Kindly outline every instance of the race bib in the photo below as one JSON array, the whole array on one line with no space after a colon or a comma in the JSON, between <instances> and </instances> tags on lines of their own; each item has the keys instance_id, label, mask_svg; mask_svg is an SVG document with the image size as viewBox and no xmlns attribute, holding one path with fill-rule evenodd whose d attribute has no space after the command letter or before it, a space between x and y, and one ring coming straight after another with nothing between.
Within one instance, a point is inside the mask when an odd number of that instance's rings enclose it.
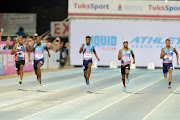
<instances>
[{"instance_id":1,"label":"race bib","mask_svg":"<svg viewBox=\"0 0 180 120\"><path fill-rule=\"evenodd\" d=\"M86 58L92 58L92 54L90 53L85 53L84 56Z\"/></svg>"},{"instance_id":2,"label":"race bib","mask_svg":"<svg viewBox=\"0 0 180 120\"><path fill-rule=\"evenodd\" d=\"M171 61L172 60L172 56L168 56L166 55L165 54L164 59Z\"/></svg>"},{"instance_id":3,"label":"race bib","mask_svg":"<svg viewBox=\"0 0 180 120\"><path fill-rule=\"evenodd\" d=\"M18 53L17 51L17 55L20 57L24 57L24 52L19 51Z\"/></svg>"},{"instance_id":4,"label":"race bib","mask_svg":"<svg viewBox=\"0 0 180 120\"><path fill-rule=\"evenodd\" d=\"M35 58L39 59L43 58L43 54L36 53L35 56Z\"/></svg>"},{"instance_id":5,"label":"race bib","mask_svg":"<svg viewBox=\"0 0 180 120\"><path fill-rule=\"evenodd\" d=\"M123 57L122 60L125 61L130 61L130 57Z\"/></svg>"}]
</instances>

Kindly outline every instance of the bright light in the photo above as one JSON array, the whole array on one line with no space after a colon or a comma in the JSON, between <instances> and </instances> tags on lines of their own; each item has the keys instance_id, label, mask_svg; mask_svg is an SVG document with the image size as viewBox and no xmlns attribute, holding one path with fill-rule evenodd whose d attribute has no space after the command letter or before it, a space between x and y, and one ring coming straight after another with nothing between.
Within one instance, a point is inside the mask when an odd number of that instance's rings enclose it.
<instances>
[{"instance_id":1,"label":"bright light","mask_svg":"<svg viewBox=\"0 0 180 120\"><path fill-rule=\"evenodd\" d=\"M169 0L165 0L166 4L168 1Z\"/></svg>"}]
</instances>

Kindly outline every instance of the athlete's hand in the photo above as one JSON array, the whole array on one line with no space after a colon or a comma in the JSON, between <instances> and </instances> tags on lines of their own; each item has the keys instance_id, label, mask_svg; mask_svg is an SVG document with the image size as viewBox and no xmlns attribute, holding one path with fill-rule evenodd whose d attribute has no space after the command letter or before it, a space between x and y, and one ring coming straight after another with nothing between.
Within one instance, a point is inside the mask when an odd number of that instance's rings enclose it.
<instances>
[{"instance_id":1,"label":"athlete's hand","mask_svg":"<svg viewBox=\"0 0 180 120\"><path fill-rule=\"evenodd\" d=\"M50 57L50 53L48 53L49 58Z\"/></svg>"},{"instance_id":2,"label":"athlete's hand","mask_svg":"<svg viewBox=\"0 0 180 120\"><path fill-rule=\"evenodd\" d=\"M168 52L164 53L164 56L168 55L167 54L167 53Z\"/></svg>"},{"instance_id":3,"label":"athlete's hand","mask_svg":"<svg viewBox=\"0 0 180 120\"><path fill-rule=\"evenodd\" d=\"M101 61L99 60L101 59L97 58L98 61Z\"/></svg>"},{"instance_id":4,"label":"athlete's hand","mask_svg":"<svg viewBox=\"0 0 180 120\"><path fill-rule=\"evenodd\" d=\"M84 44L82 44L82 48L84 48Z\"/></svg>"},{"instance_id":5,"label":"athlete's hand","mask_svg":"<svg viewBox=\"0 0 180 120\"><path fill-rule=\"evenodd\" d=\"M20 50L21 49L17 49L16 52L19 52Z\"/></svg>"},{"instance_id":6,"label":"athlete's hand","mask_svg":"<svg viewBox=\"0 0 180 120\"><path fill-rule=\"evenodd\" d=\"M135 60L133 60L133 64L135 64Z\"/></svg>"},{"instance_id":7,"label":"athlete's hand","mask_svg":"<svg viewBox=\"0 0 180 120\"><path fill-rule=\"evenodd\" d=\"M177 60L177 65L179 65L179 62Z\"/></svg>"}]
</instances>

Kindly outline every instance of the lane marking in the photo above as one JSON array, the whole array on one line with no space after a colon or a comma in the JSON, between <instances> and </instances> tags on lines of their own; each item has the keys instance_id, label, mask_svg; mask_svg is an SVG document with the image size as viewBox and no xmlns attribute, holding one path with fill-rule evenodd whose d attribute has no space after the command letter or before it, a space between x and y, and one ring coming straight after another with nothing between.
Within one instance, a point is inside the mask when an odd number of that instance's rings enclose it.
<instances>
[{"instance_id":1,"label":"lane marking","mask_svg":"<svg viewBox=\"0 0 180 120\"><path fill-rule=\"evenodd\" d=\"M158 108L167 100L180 88L180 85L178 88L177 87L173 93L172 93L161 102L150 112L141 120L144 120L146 119Z\"/></svg>"}]
</instances>

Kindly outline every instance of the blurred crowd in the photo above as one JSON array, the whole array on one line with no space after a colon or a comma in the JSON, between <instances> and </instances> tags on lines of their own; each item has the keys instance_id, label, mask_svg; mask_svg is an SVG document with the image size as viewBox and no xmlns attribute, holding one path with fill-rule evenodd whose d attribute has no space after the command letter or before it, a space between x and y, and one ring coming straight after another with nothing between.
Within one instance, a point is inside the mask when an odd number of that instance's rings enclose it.
<instances>
[{"instance_id":1,"label":"blurred crowd","mask_svg":"<svg viewBox=\"0 0 180 120\"><path fill-rule=\"evenodd\" d=\"M53 39L49 39L49 36L44 36L46 37L42 37L41 40L42 43L46 43L47 47L51 53L59 53L60 55L60 61L59 61L61 65L61 66L68 65L69 65L69 58L68 54L69 50L69 44L68 42L64 40L64 41L62 40L58 37L57 37ZM24 44L28 45L29 49L36 41L37 36L38 38L38 34L34 34L31 38L30 36L25 37L21 36L13 37L7 36L6 39L6 44L3 48L3 50L12 50L14 45L17 43L18 39L22 39ZM13 45L12 43L11 41L13 41ZM0 40L1 42L1 38Z\"/></svg>"},{"instance_id":2,"label":"blurred crowd","mask_svg":"<svg viewBox=\"0 0 180 120\"><path fill-rule=\"evenodd\" d=\"M50 51L53 51L57 53L59 51L66 51L66 52L68 56L69 44L70 43L62 41L59 37L54 38L53 40L49 40L48 37L49 36L46 36L40 39L43 41L41 42L46 43L47 47ZM10 45L11 38L9 35L6 39L6 44L3 49L4 50L11 50L13 47L15 43L16 45L18 38L21 38L23 41L23 43L28 45L29 47L34 44L35 41L37 36L39 35L35 34L34 35L33 37L27 36L26 38L22 36L14 37L13 39L13 43L14 44Z\"/></svg>"}]
</instances>

